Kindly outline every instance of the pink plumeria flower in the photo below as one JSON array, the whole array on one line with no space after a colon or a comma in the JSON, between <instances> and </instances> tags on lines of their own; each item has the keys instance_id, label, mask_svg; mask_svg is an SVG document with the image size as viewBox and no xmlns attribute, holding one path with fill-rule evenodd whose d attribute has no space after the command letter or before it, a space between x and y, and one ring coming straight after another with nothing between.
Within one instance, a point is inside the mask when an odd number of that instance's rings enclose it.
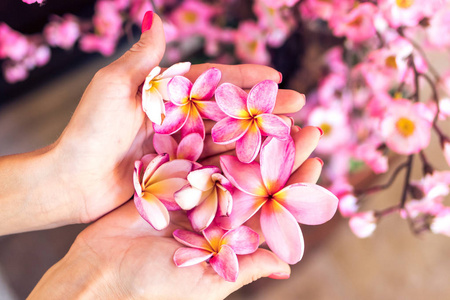
<instances>
[{"instance_id":1,"label":"pink plumeria flower","mask_svg":"<svg viewBox=\"0 0 450 300\"><path fill-rule=\"evenodd\" d=\"M241 225L254 215L257 211L261 210L260 221L262 232L270 249L283 260L290 264L294 264L301 260L304 250L304 241L298 222L309 225L321 224L332 218L337 209L338 201L337 197L324 188L312 183L297 183L286 186L293 168L295 156L295 147L292 139L279 140L275 138L267 138L262 147L260 157L260 164L254 162L247 164L240 162L236 157L225 155L220 158L222 169L227 177L237 189L233 195L233 209L229 217L217 217L218 224L224 228L231 229Z\"/></svg>"},{"instance_id":2,"label":"pink plumeria flower","mask_svg":"<svg viewBox=\"0 0 450 300\"><path fill-rule=\"evenodd\" d=\"M184 267L194 265L206 261L208 261L214 270L227 281L235 282L238 276L239 270L238 259L236 255L244 255L253 253L257 250L259 243L259 235L248 227L242 226L232 230L226 231L220 228L213 223L213 224L202 232L202 235L192 232L186 230L178 229L173 232L174 238L179 242L192 248L183 247L177 250L174 255L174 262L179 267Z\"/></svg>"},{"instance_id":3,"label":"pink plumeria flower","mask_svg":"<svg viewBox=\"0 0 450 300\"><path fill-rule=\"evenodd\" d=\"M367 211L365 212L361 212L354 215L350 218L349 223L350 228L355 235L360 238L364 238L368 237L373 234L377 226L377 219L375 215L374 211Z\"/></svg>"},{"instance_id":4,"label":"pink plumeria flower","mask_svg":"<svg viewBox=\"0 0 450 300\"><path fill-rule=\"evenodd\" d=\"M259 83L252 88L248 94L240 88L230 83L225 83L218 87L216 94L216 100L218 105L228 116L214 125L211 131L211 135L214 142L218 144L228 144L236 141L236 153L238 158L241 162L248 163L253 161L256 157L261 146L261 135L272 136L281 139L285 139L290 138L290 129L280 117L272 114L275 105L278 88L278 86L274 81L266 80Z\"/></svg>"},{"instance_id":5,"label":"pink plumeria flower","mask_svg":"<svg viewBox=\"0 0 450 300\"><path fill-rule=\"evenodd\" d=\"M174 200L173 194L188 183L186 177L193 168L193 163L187 160L177 160L169 161L169 157L167 154L161 155L150 154L143 157L141 161L136 161L133 179L135 190L134 201L139 214L151 225L158 230L163 229L169 225L170 218L167 210L177 210L179 207Z\"/></svg>"},{"instance_id":6,"label":"pink plumeria flower","mask_svg":"<svg viewBox=\"0 0 450 300\"><path fill-rule=\"evenodd\" d=\"M407 155L416 153L428 146L430 141L432 122L434 115L432 111L423 103L412 103L411 101L404 99L399 99L393 101L389 107L384 118L381 123L381 133L388 147L399 154Z\"/></svg>"},{"instance_id":7,"label":"pink plumeria flower","mask_svg":"<svg viewBox=\"0 0 450 300\"><path fill-rule=\"evenodd\" d=\"M362 3L354 8L347 14L342 15L342 18L336 19L330 25L333 31L336 36L346 36L350 40L357 43L360 43L367 40L375 35L376 32L374 24L374 16L377 10L377 8L374 4L370 3Z\"/></svg>"},{"instance_id":8,"label":"pink plumeria flower","mask_svg":"<svg viewBox=\"0 0 450 300\"><path fill-rule=\"evenodd\" d=\"M183 75L189 71L191 63L189 62L182 62L173 65L162 73L161 72L161 68L157 66L151 70L144 83L142 93L142 108L152 122L161 125L165 117L165 110L164 101L169 99L167 88L168 83L174 76Z\"/></svg>"},{"instance_id":9,"label":"pink plumeria flower","mask_svg":"<svg viewBox=\"0 0 450 300\"><path fill-rule=\"evenodd\" d=\"M211 68L200 75L197 79L194 84L188 79L182 76L174 76L168 85L168 91L170 102L165 103L166 117L164 121L161 125L153 124L155 132L161 134L173 134L181 129L181 138L191 133L198 133L204 140L205 134L205 128L202 118L212 119L210 120L218 121L226 116L219 108L216 102L211 100L216 90L218 84L221 78L221 71L215 68Z\"/></svg>"},{"instance_id":10,"label":"pink plumeria flower","mask_svg":"<svg viewBox=\"0 0 450 300\"><path fill-rule=\"evenodd\" d=\"M443 5L444 1L440 0L380 0L378 4L385 17L388 21L392 27L397 28L402 25L407 26L414 26L418 25L421 20L425 17L429 17L433 15Z\"/></svg>"},{"instance_id":11,"label":"pink plumeria flower","mask_svg":"<svg viewBox=\"0 0 450 300\"><path fill-rule=\"evenodd\" d=\"M267 37L265 33L262 30L255 22L251 21L241 21L235 35L235 48L236 56L241 60L247 63L260 64L267 65L270 61L270 55L266 47Z\"/></svg>"},{"instance_id":12,"label":"pink plumeria flower","mask_svg":"<svg viewBox=\"0 0 450 300\"><path fill-rule=\"evenodd\" d=\"M204 145L202 137L197 133L193 133L186 136L178 143L172 136L168 135L164 135L155 133L153 139L153 145L157 154L161 154L168 153L170 160L179 159L186 159L194 162L198 160L198 159L202 153Z\"/></svg>"},{"instance_id":13,"label":"pink plumeria flower","mask_svg":"<svg viewBox=\"0 0 450 300\"><path fill-rule=\"evenodd\" d=\"M220 217L230 215L232 207L232 195L231 197L232 186L228 179L221 174L220 169L214 166L205 166L189 173L187 177L189 184L184 187L174 194L174 199L181 208L188 211L188 217L194 230L198 231L202 231L211 224L217 213Z\"/></svg>"},{"instance_id":14,"label":"pink plumeria flower","mask_svg":"<svg viewBox=\"0 0 450 300\"><path fill-rule=\"evenodd\" d=\"M177 5L175 9L170 16L170 21L179 29L183 36L184 36L202 33L207 27L211 26L210 19L218 13L218 9L201 1L195 0L186 0L188 1L183 1L181 5Z\"/></svg>"}]
</instances>

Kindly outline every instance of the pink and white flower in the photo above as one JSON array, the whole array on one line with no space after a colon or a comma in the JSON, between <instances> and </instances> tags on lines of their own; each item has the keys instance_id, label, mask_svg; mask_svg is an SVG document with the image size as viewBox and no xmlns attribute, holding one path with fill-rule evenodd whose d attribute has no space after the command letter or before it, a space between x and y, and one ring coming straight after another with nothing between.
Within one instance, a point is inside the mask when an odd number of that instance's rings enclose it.
<instances>
[{"instance_id":1,"label":"pink and white flower","mask_svg":"<svg viewBox=\"0 0 450 300\"><path fill-rule=\"evenodd\" d=\"M377 219L375 215L374 211L366 211L355 214L350 218L349 223L350 228L355 235L360 238L365 238L371 236L375 230L377 226Z\"/></svg>"},{"instance_id":2,"label":"pink and white flower","mask_svg":"<svg viewBox=\"0 0 450 300\"><path fill-rule=\"evenodd\" d=\"M376 31L374 23L374 18L377 8L374 4L370 3L363 3L353 8L349 13L344 15L340 18L335 18L330 24L331 29L332 27L333 33L337 36L346 36L350 40L357 43L360 43L369 39L375 35Z\"/></svg>"},{"instance_id":3,"label":"pink and white flower","mask_svg":"<svg viewBox=\"0 0 450 300\"><path fill-rule=\"evenodd\" d=\"M321 224L332 218L336 211L339 200L327 190L315 184L309 183L297 183L286 186L293 168L295 156L295 147L292 139L279 140L275 138L268 138L262 147L260 158L260 164L253 162L246 164L241 162L234 156L221 155L221 164L223 171L232 184L238 189L233 195L233 209L229 217L217 217L218 225L227 229L236 228L253 216L257 211L261 211L260 220L261 228L269 248L283 260L290 264L294 264L301 260L304 250L304 241L298 222L309 225Z\"/></svg>"},{"instance_id":4,"label":"pink and white flower","mask_svg":"<svg viewBox=\"0 0 450 300\"><path fill-rule=\"evenodd\" d=\"M220 109L215 101L211 100L214 95L217 86L221 78L221 71L215 68L211 68L200 75L197 79L194 84L188 79L182 76L174 76L168 85L168 91L170 102L165 103L166 117L160 126L154 122L153 126L156 133L165 134L172 134L180 130L182 138L191 133L199 133L204 139L205 135L205 129L202 117L216 121L220 120L226 116Z\"/></svg>"},{"instance_id":5,"label":"pink and white flower","mask_svg":"<svg viewBox=\"0 0 450 300\"><path fill-rule=\"evenodd\" d=\"M74 15L66 14L62 18L57 16L53 16L52 21L45 26L44 30L44 34L45 38L50 46L55 46L60 47L67 50L73 47L75 43L80 36L81 32L79 22Z\"/></svg>"},{"instance_id":6,"label":"pink and white flower","mask_svg":"<svg viewBox=\"0 0 450 300\"><path fill-rule=\"evenodd\" d=\"M161 124L165 117L165 111L164 100L169 100L167 86L170 80L175 76L183 75L189 71L190 67L190 62L181 62L173 65L163 72L161 74L161 69L158 65L150 71L145 80L142 91L142 108L152 122L161 125Z\"/></svg>"},{"instance_id":7,"label":"pink and white flower","mask_svg":"<svg viewBox=\"0 0 450 300\"><path fill-rule=\"evenodd\" d=\"M438 234L442 234L450 237L450 207L446 207L446 208L439 212L433 219L430 225L430 229L433 233Z\"/></svg>"},{"instance_id":8,"label":"pink and white flower","mask_svg":"<svg viewBox=\"0 0 450 300\"><path fill-rule=\"evenodd\" d=\"M267 37L261 29L255 22L251 21L242 21L239 25L235 35L235 48L236 56L245 63L261 64L265 65L269 64L270 60L270 55L267 49L266 45L267 41Z\"/></svg>"},{"instance_id":9,"label":"pink and white flower","mask_svg":"<svg viewBox=\"0 0 450 300\"><path fill-rule=\"evenodd\" d=\"M214 142L218 144L228 144L236 141L236 154L239 160L246 163L252 162L256 157L261 146L261 135L272 136L281 139L285 139L290 138L290 129L280 117L272 114L275 105L278 88L276 83L270 80L266 80L259 83L252 88L248 95L244 90L230 83L225 83L219 86L216 92L216 100L218 105L228 116L220 121L212 128L211 135Z\"/></svg>"},{"instance_id":10,"label":"pink and white flower","mask_svg":"<svg viewBox=\"0 0 450 300\"><path fill-rule=\"evenodd\" d=\"M421 150L427 147L430 141L432 122L434 115L432 111L423 103L412 103L411 101L404 99L397 100L394 100L387 110L384 118L381 123L381 133L388 147L397 153L407 155L417 153Z\"/></svg>"},{"instance_id":11,"label":"pink and white flower","mask_svg":"<svg viewBox=\"0 0 450 300\"><path fill-rule=\"evenodd\" d=\"M238 276L239 271L239 267L237 255L243 255L250 254L256 251L259 245L259 235L247 226L241 226L232 230L226 231L213 224L203 231L202 235L192 232L186 230L178 229L173 232L174 238L179 242L189 247L180 248L175 252L173 257L175 264L179 267L184 267L194 265L206 261L208 261L212 268L224 279L231 282L235 282Z\"/></svg>"},{"instance_id":12,"label":"pink and white flower","mask_svg":"<svg viewBox=\"0 0 450 300\"><path fill-rule=\"evenodd\" d=\"M199 231L205 230L212 222L217 213L220 216L226 216L231 213L232 205L232 198L231 193L233 188L229 180L222 175L219 168L212 166L205 166L189 173L187 177L188 184L174 194L174 199L181 208L188 211L188 217L194 230Z\"/></svg>"},{"instance_id":13,"label":"pink and white flower","mask_svg":"<svg viewBox=\"0 0 450 300\"><path fill-rule=\"evenodd\" d=\"M184 159L189 160L193 162L197 161L202 153L204 145L202 137L197 133L193 133L186 136L178 143L172 136L168 135L164 135L155 133L153 139L153 144L155 151L159 154L163 154L168 153L170 160L179 159Z\"/></svg>"},{"instance_id":14,"label":"pink and white flower","mask_svg":"<svg viewBox=\"0 0 450 300\"><path fill-rule=\"evenodd\" d=\"M169 161L169 157L167 154L161 155L150 154L143 157L141 161L136 161L134 170L133 179L135 189L134 200L135 205L140 215L151 225L157 230L161 230L169 225L170 218L168 210L175 210L180 209L174 200L173 194L188 183L187 176L194 166L192 162L187 160L177 160Z\"/></svg>"}]
</instances>

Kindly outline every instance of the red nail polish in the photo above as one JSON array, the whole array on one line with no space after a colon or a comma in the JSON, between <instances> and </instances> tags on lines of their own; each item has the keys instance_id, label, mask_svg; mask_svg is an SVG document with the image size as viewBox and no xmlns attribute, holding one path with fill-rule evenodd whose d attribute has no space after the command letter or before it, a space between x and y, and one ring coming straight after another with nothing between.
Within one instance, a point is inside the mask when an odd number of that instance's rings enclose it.
<instances>
[{"instance_id":1,"label":"red nail polish","mask_svg":"<svg viewBox=\"0 0 450 300\"><path fill-rule=\"evenodd\" d=\"M270 277L268 278L275 279L286 279L290 278L290 274L286 273L273 273L267 277Z\"/></svg>"},{"instance_id":2,"label":"red nail polish","mask_svg":"<svg viewBox=\"0 0 450 300\"><path fill-rule=\"evenodd\" d=\"M277 72L279 73L279 78L280 76L279 81L278 83L281 83L283 78L283 76L281 72Z\"/></svg>"},{"instance_id":3,"label":"red nail polish","mask_svg":"<svg viewBox=\"0 0 450 300\"><path fill-rule=\"evenodd\" d=\"M322 129L319 127L315 127L319 130L320 134L320 137L322 137L324 133Z\"/></svg>"},{"instance_id":4,"label":"red nail polish","mask_svg":"<svg viewBox=\"0 0 450 300\"><path fill-rule=\"evenodd\" d=\"M142 24L142 33L143 33L148 30L152 27L153 17L153 11L147 11L144 16Z\"/></svg>"},{"instance_id":5,"label":"red nail polish","mask_svg":"<svg viewBox=\"0 0 450 300\"><path fill-rule=\"evenodd\" d=\"M322 167L324 164L324 163L322 159L318 157L315 157L316 160L318 160Z\"/></svg>"}]
</instances>

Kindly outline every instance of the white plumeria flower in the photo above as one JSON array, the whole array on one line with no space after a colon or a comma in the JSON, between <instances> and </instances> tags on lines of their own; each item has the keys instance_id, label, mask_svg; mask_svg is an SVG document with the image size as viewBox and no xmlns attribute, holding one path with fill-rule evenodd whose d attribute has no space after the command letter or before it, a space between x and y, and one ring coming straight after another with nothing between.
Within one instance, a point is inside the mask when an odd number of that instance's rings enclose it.
<instances>
[{"instance_id":1,"label":"white plumeria flower","mask_svg":"<svg viewBox=\"0 0 450 300\"><path fill-rule=\"evenodd\" d=\"M142 93L142 104L143 110L151 121L159 125L161 125L165 117L165 111L164 100L168 100L167 84L174 76L183 75L189 71L191 63L189 62L182 62L173 65L162 73L161 72L161 68L157 66L151 70L144 83Z\"/></svg>"}]
</instances>

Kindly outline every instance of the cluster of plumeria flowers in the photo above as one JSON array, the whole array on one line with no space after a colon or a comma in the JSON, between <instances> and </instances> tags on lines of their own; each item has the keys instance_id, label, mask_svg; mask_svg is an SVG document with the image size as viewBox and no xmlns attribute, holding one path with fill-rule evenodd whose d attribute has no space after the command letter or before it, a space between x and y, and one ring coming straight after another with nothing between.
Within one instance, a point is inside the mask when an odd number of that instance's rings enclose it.
<instances>
[{"instance_id":1,"label":"cluster of plumeria flowers","mask_svg":"<svg viewBox=\"0 0 450 300\"><path fill-rule=\"evenodd\" d=\"M158 66L150 72L143 86L142 107L152 122L154 130L153 143L157 154L148 154L135 163L134 180L135 192L134 201L139 214L158 231L170 225L170 210L184 210L193 230L178 229L173 232L173 237L186 247L179 248L174 254L174 261L177 266L184 267L207 261L215 271L227 281L236 281L239 271L237 255L245 255L255 252L260 244L260 235L253 229L243 224L251 218L259 218L262 235L269 248L286 263L294 264L302 259L304 248L303 236L298 223L313 225L321 224L331 219L337 210L338 200L332 193L316 184L306 183L287 184L294 166L295 154L295 145L290 133L290 127L278 116L273 114L278 88L275 82L268 80L256 84L249 93L230 83L219 84L221 73L217 68L208 69L193 83L183 75L189 70L190 63L177 63L163 72ZM204 166L197 162L204 148L205 130L203 119L208 119L216 122L211 131L212 142L221 144L236 143L236 155L220 155L220 166ZM178 132L180 137L179 144L173 135ZM254 160L259 154L259 163Z\"/></svg>"}]
</instances>

